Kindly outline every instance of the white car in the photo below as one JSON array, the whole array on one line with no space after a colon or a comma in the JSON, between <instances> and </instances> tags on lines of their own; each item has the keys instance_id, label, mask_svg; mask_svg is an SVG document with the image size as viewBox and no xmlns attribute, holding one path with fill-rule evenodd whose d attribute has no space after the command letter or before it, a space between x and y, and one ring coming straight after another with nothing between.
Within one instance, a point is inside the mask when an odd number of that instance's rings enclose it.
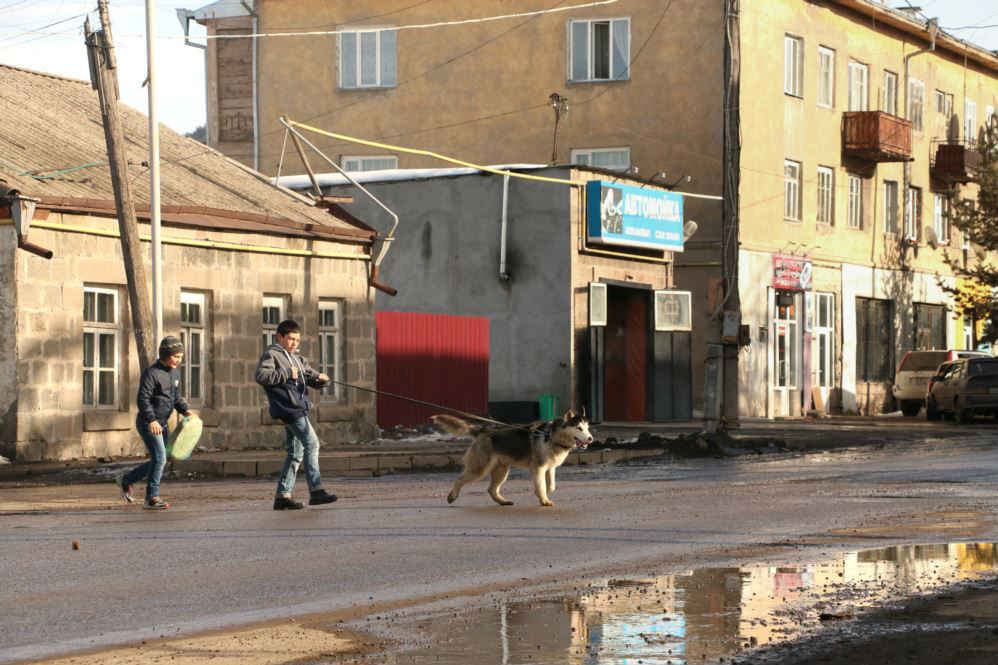
<instances>
[{"instance_id":1,"label":"white car","mask_svg":"<svg viewBox=\"0 0 998 665\"><path fill-rule=\"evenodd\" d=\"M917 416L924 405L929 380L936 374L936 369L943 363L961 358L980 357L989 357L985 352L964 350L921 350L906 352L897 370L892 391L903 415L911 417Z\"/></svg>"}]
</instances>

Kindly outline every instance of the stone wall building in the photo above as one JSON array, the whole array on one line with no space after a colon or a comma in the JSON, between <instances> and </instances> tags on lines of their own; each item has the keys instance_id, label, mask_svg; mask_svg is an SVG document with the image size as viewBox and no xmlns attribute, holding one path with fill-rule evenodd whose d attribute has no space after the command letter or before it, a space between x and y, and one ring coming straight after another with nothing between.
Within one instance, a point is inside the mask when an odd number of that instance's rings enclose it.
<instances>
[{"instance_id":1,"label":"stone wall building","mask_svg":"<svg viewBox=\"0 0 998 665\"><path fill-rule=\"evenodd\" d=\"M0 65L0 107L8 110L0 127L0 371L0 454L26 461L145 453L134 428L136 391L140 370L132 331L118 229L97 96L87 83ZM303 355L335 379L373 388L375 379L374 304L367 278L374 232L336 204L324 209L294 192L274 187L266 179L208 147L161 128L164 331L185 338L182 392L207 426L201 444L217 449L283 446L283 429L268 417L265 396L252 378L257 360L282 318L295 318L303 327ZM371 394L331 387L315 397L317 431L326 445L375 435L375 406ZM121 106L135 200L148 202L146 116ZM38 200L25 240L54 253L50 261L20 248L12 211L17 194ZM148 241L148 205L138 205L140 236Z\"/></svg>"}]
</instances>

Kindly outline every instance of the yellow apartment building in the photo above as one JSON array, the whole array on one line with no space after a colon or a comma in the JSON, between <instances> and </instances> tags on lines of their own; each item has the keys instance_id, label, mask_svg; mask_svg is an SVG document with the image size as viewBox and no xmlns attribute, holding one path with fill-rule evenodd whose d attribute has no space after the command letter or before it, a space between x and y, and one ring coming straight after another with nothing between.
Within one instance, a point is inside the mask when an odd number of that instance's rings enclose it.
<instances>
[{"instance_id":1,"label":"yellow apartment building","mask_svg":"<svg viewBox=\"0 0 998 665\"><path fill-rule=\"evenodd\" d=\"M723 201L686 197L683 213L699 227L675 258L675 288L692 292L694 411L728 418L798 416L815 407L850 413L876 413L892 407L891 386L898 361L911 348L959 348L974 344L974 324L958 318L940 283L956 285L941 252L967 262L984 249L950 231L947 214L950 197L975 197L973 139L998 106L998 55L950 36L916 12L897 11L872 0L629 0L566 3L538 14L535 4L502 0L370 3L272 0L238 3L223 0L180 14L206 26L207 131L211 146L269 175L304 173L304 167L286 141L280 115L345 135L446 154L479 164L580 164L619 172L685 193L723 196ZM326 138L315 143L348 171L439 167L432 158Z\"/></svg>"}]
</instances>

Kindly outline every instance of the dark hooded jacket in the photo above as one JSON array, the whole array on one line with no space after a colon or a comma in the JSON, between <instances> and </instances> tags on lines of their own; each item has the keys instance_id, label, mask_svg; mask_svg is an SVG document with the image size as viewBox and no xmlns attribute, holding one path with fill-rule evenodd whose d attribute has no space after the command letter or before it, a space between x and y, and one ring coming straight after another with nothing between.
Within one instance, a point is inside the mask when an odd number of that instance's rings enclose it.
<instances>
[{"instance_id":1,"label":"dark hooded jacket","mask_svg":"<svg viewBox=\"0 0 998 665\"><path fill-rule=\"evenodd\" d=\"M270 344L261 356L255 374L255 381L264 388L268 398L270 417L283 422L289 422L307 414L311 404L308 398L308 387L321 388L326 384L318 380L319 373L310 366L307 360L296 352L289 352L277 344ZM292 367L298 367L298 379L292 379Z\"/></svg>"},{"instance_id":2,"label":"dark hooded jacket","mask_svg":"<svg viewBox=\"0 0 998 665\"><path fill-rule=\"evenodd\" d=\"M173 409L182 414L187 412L190 408L186 401L181 397L179 389L180 375L178 369L169 369L158 361L142 372L137 394L138 418L140 422L147 424L155 420L165 427Z\"/></svg>"}]
</instances>

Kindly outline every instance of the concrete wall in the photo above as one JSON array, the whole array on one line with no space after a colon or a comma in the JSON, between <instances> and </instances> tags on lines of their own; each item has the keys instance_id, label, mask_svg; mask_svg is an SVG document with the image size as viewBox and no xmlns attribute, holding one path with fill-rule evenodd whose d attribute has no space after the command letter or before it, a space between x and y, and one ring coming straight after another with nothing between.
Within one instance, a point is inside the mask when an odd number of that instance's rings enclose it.
<instances>
[{"instance_id":1,"label":"concrete wall","mask_svg":"<svg viewBox=\"0 0 998 665\"><path fill-rule=\"evenodd\" d=\"M378 311L403 311L488 317L490 324L490 401L535 400L540 393L559 393L564 404L570 396L571 334L570 264L572 255L570 205L572 186L510 178L509 186L506 269L511 279L499 278L500 229L503 177L492 175L472 175L424 180L365 184L368 189L401 217L395 240L382 266L379 280L400 290L395 298L378 292ZM359 191L347 186L330 191L354 194L351 211L382 231L386 230L386 214ZM566 171L553 169L535 173L566 179Z\"/></svg>"},{"instance_id":2,"label":"concrete wall","mask_svg":"<svg viewBox=\"0 0 998 665\"><path fill-rule=\"evenodd\" d=\"M12 459L16 456L17 406L17 346L16 339L17 313L17 290L15 286L15 261L17 249L17 235L13 224L0 224L0 341L0 421L0 455Z\"/></svg>"},{"instance_id":3,"label":"concrete wall","mask_svg":"<svg viewBox=\"0 0 998 665\"><path fill-rule=\"evenodd\" d=\"M16 254L17 309L0 309L4 321L17 311L17 332L4 338L16 341L18 377L16 443L17 458L24 461L114 455L144 454L144 447L134 430L136 388L140 373L128 315L126 283L118 238L32 227L31 241L53 250L55 257L50 262L21 251ZM205 292L209 323L205 333L208 357L204 402L193 405L206 424L203 445L226 449L282 446L284 430L269 418L262 389L252 379L262 345L261 301L264 294L289 296L287 315L303 325L303 354L317 365L318 298L338 298L345 303L344 361L346 381L374 387L374 307L366 285L366 262L362 260L305 257L180 246L164 241L164 328L175 335L179 328L179 301L181 288ZM109 409L82 408L83 285L108 286L119 291L121 374L117 405ZM371 394L348 390L343 400L317 399L317 431L326 446L375 434L375 406ZM164 230L164 238L211 239L273 247L359 254L359 246L258 235L227 234L169 227ZM47 221L82 226L112 232L117 229L115 219L49 213Z\"/></svg>"}]
</instances>

